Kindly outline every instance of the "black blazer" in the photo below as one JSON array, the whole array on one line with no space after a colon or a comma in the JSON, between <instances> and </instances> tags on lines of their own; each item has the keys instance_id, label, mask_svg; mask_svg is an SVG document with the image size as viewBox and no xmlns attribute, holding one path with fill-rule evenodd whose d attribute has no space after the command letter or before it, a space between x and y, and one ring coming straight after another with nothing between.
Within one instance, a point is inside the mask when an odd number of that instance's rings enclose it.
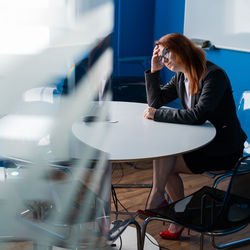
<instances>
[{"instance_id":1,"label":"black blazer","mask_svg":"<svg viewBox=\"0 0 250 250\"><path fill-rule=\"evenodd\" d=\"M161 88L160 85L160 71L152 73L149 70L145 72L148 105L157 109L153 120L163 122L189 124L202 124L207 120L211 122L216 128L216 136L214 140L202 149L206 153L209 155L225 155L238 152L242 150L244 146L243 145L247 137L241 128L239 121L237 117L235 103L233 98L231 85L228 77L224 70L211 62L207 61L207 71L201 81L200 81L198 93L191 97L191 108L187 108L184 99L185 88L184 79L184 74L179 72L172 78L170 82ZM172 101L178 97L184 109L158 109L162 106Z\"/></svg>"}]
</instances>

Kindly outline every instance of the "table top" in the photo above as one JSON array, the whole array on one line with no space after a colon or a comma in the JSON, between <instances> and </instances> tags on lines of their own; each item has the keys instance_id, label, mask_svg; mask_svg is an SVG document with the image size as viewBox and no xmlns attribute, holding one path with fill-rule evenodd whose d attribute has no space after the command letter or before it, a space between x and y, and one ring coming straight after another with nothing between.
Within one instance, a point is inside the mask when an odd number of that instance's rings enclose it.
<instances>
[{"instance_id":1,"label":"table top","mask_svg":"<svg viewBox=\"0 0 250 250\"><path fill-rule=\"evenodd\" d=\"M79 140L97 149L108 153L110 161L116 162L127 161L133 161L159 158L181 154L197 149L209 143L216 136L216 130L212 124L207 122L202 125L187 125L170 123L158 122L146 119L143 116L143 111L147 108L147 104L127 102L115 102L113 101L108 103L110 121L94 122L94 126L89 123L78 121L73 124L72 131L75 137ZM93 138L93 129L101 128L105 127L107 132L105 136L106 140L96 142Z\"/></svg>"}]
</instances>

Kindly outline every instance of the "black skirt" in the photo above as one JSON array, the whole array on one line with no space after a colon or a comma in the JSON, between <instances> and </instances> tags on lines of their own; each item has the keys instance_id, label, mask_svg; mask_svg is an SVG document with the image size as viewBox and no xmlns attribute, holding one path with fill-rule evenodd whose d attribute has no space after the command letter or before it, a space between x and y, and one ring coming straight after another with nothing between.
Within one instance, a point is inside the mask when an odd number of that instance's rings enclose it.
<instances>
[{"instance_id":1,"label":"black skirt","mask_svg":"<svg viewBox=\"0 0 250 250\"><path fill-rule=\"evenodd\" d=\"M183 155L184 160L187 166L191 171L192 173L196 174L200 174L206 171L208 171L229 170L233 168L238 160L243 155L243 151L238 152L227 155L219 156L213 156L205 154L203 150L197 150L192 152L184 154Z\"/></svg>"}]
</instances>

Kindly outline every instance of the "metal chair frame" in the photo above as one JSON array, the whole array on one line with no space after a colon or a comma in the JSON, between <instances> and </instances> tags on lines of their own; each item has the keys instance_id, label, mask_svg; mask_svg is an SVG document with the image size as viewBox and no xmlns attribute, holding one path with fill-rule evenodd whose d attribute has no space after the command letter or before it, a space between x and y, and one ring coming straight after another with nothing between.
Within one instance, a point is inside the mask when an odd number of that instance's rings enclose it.
<instances>
[{"instance_id":1,"label":"metal chair frame","mask_svg":"<svg viewBox=\"0 0 250 250\"><path fill-rule=\"evenodd\" d=\"M109 232L109 240L113 242L117 239L119 238L129 225L135 225L137 236L137 249L140 250L141 248L141 228L139 224L134 218L130 218L130 219L123 220L119 220L112 222L118 222L116 226ZM112 237L112 232L114 228L119 233L116 236Z\"/></svg>"}]
</instances>

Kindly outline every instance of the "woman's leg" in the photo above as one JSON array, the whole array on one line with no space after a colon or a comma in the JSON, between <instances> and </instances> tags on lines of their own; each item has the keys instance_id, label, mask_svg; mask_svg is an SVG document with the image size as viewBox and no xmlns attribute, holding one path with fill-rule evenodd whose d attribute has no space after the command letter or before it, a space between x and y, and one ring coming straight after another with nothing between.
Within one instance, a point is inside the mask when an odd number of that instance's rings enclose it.
<instances>
[{"instance_id":1,"label":"woman's leg","mask_svg":"<svg viewBox=\"0 0 250 250\"><path fill-rule=\"evenodd\" d=\"M175 162L175 164L168 178L166 185L166 190L168 194L173 202L183 198L184 196L184 188L182 180L180 176L178 175L181 173L185 173L192 174L192 172L188 169L182 156L178 156ZM180 231L182 227L182 226L171 223L168 229L171 233L175 233Z\"/></svg>"},{"instance_id":2,"label":"woman's leg","mask_svg":"<svg viewBox=\"0 0 250 250\"><path fill-rule=\"evenodd\" d=\"M176 157L165 157L167 158L158 159L153 161L153 185L146 207L147 209L154 208L156 208L165 198L164 196L165 192L165 188L170 174L173 170L176 161Z\"/></svg>"},{"instance_id":3,"label":"woman's leg","mask_svg":"<svg viewBox=\"0 0 250 250\"><path fill-rule=\"evenodd\" d=\"M175 164L171 172L168 177L168 179L166 183L165 189L172 201L175 201L180 199L184 197L184 188L182 180L180 176L178 175L181 173L192 174L192 173L186 165L186 164L182 156L178 156L176 159Z\"/></svg>"},{"instance_id":4,"label":"woman's leg","mask_svg":"<svg viewBox=\"0 0 250 250\"><path fill-rule=\"evenodd\" d=\"M184 160L182 156L176 157L168 157L156 160L153 161L153 185L148 201L146 208L148 209L157 207L165 198L164 193L165 195L165 189L173 202L184 197L184 189L182 180L178 174L183 173L193 174L186 165ZM182 228L182 226L175 224L171 223L168 230L172 233L179 232Z\"/></svg>"}]
</instances>

